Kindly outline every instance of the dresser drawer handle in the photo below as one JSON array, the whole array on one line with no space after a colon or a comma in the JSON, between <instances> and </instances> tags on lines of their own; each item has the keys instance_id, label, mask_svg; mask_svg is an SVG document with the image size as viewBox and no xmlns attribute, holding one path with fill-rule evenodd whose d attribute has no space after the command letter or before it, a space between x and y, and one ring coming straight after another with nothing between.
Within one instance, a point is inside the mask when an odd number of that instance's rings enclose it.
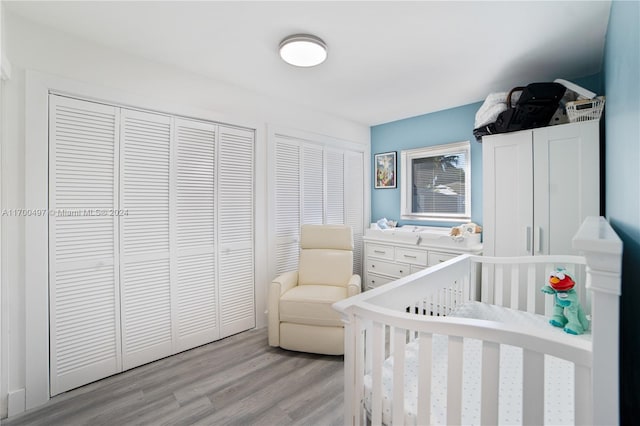
<instances>
[{"instance_id":1,"label":"dresser drawer handle","mask_svg":"<svg viewBox=\"0 0 640 426\"><path fill-rule=\"evenodd\" d=\"M386 254L386 251L380 250L374 250L374 253L382 254Z\"/></svg>"},{"instance_id":2,"label":"dresser drawer handle","mask_svg":"<svg viewBox=\"0 0 640 426\"><path fill-rule=\"evenodd\" d=\"M409 255L405 254L403 256L407 258L417 259L417 256L413 255Z\"/></svg>"}]
</instances>

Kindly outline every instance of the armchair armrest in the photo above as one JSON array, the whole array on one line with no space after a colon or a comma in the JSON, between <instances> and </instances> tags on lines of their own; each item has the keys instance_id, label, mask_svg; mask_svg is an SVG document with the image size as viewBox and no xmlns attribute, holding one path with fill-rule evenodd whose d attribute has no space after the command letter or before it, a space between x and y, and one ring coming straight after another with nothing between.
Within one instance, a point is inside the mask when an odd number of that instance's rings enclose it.
<instances>
[{"instance_id":1,"label":"armchair armrest","mask_svg":"<svg viewBox=\"0 0 640 426\"><path fill-rule=\"evenodd\" d=\"M291 272L287 272L275 278L270 285L268 299L268 340L270 346L279 346L279 302L281 295L298 284L298 271L291 271Z\"/></svg>"},{"instance_id":2,"label":"armchair armrest","mask_svg":"<svg viewBox=\"0 0 640 426\"><path fill-rule=\"evenodd\" d=\"M350 297L361 293L361 278L359 275L355 274L350 278L347 288L347 293L349 298Z\"/></svg>"}]
</instances>

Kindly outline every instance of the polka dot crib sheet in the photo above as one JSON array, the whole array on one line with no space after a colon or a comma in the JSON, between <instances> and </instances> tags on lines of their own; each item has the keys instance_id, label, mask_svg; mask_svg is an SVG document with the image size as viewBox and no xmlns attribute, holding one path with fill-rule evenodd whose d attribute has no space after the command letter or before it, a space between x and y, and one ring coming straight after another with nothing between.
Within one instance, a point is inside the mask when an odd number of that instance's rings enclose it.
<instances>
[{"instance_id":1,"label":"polka dot crib sheet","mask_svg":"<svg viewBox=\"0 0 640 426\"><path fill-rule=\"evenodd\" d=\"M574 367L572 363L545 354L545 397L545 424L556 425L565 425L574 424ZM499 423L503 425L522 424L522 349L502 344L500 355L499 390ZM480 425L482 347L482 340L465 338L463 352L462 423L466 425ZM431 424L446 425L446 419L448 339L442 335L432 335ZM545 317L498 306L476 302L469 302L459 307L451 316L488 320L541 327L552 332L564 333L559 329L555 330L549 326ZM407 344L405 352L405 396L404 411L405 425L417 425L418 351L418 340ZM389 357L384 361L382 370L383 402L382 420L386 425L391 423L393 372L394 357ZM366 410L370 412L372 378L369 374L364 377L365 394L364 401ZM586 334L572 338L590 339L590 333Z\"/></svg>"}]
</instances>

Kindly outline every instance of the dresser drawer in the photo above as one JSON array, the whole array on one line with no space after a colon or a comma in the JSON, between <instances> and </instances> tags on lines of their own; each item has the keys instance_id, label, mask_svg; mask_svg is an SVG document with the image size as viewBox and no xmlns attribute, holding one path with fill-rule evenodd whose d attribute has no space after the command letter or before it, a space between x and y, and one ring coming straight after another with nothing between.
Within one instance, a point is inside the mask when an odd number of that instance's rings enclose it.
<instances>
[{"instance_id":1,"label":"dresser drawer","mask_svg":"<svg viewBox=\"0 0 640 426\"><path fill-rule=\"evenodd\" d=\"M427 252L424 250L418 250L396 247L395 253L395 257L396 261L403 262L415 265L427 266Z\"/></svg>"},{"instance_id":2,"label":"dresser drawer","mask_svg":"<svg viewBox=\"0 0 640 426\"><path fill-rule=\"evenodd\" d=\"M459 256L456 254L440 252L436 252L430 251L428 257L428 264L429 266L433 266L443 262Z\"/></svg>"},{"instance_id":3,"label":"dresser drawer","mask_svg":"<svg viewBox=\"0 0 640 426\"><path fill-rule=\"evenodd\" d=\"M394 281L394 278L386 277L374 274L367 274L367 278L365 284L365 290L367 290L372 289L387 283Z\"/></svg>"},{"instance_id":4,"label":"dresser drawer","mask_svg":"<svg viewBox=\"0 0 640 426\"><path fill-rule=\"evenodd\" d=\"M389 262L384 261L375 259L368 259L366 267L368 272L374 272L372 273L382 274L398 278L403 277L411 273L410 269L410 265L406 264L401 264Z\"/></svg>"},{"instance_id":5,"label":"dresser drawer","mask_svg":"<svg viewBox=\"0 0 640 426\"><path fill-rule=\"evenodd\" d=\"M373 257L391 260L395 259L394 258L394 246L389 246L374 244L367 244L367 249L366 255L369 257Z\"/></svg>"}]
</instances>

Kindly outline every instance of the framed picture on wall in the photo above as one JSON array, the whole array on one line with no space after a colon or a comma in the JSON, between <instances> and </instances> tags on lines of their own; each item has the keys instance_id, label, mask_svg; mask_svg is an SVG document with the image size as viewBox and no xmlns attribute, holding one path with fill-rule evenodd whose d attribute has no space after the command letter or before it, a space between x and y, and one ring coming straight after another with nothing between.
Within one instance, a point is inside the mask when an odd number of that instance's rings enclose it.
<instances>
[{"instance_id":1,"label":"framed picture on wall","mask_svg":"<svg viewBox=\"0 0 640 426\"><path fill-rule=\"evenodd\" d=\"M374 158L375 162L375 177L374 175L375 183L375 188L379 189L390 188L396 188L396 151L390 152L375 154Z\"/></svg>"}]
</instances>

